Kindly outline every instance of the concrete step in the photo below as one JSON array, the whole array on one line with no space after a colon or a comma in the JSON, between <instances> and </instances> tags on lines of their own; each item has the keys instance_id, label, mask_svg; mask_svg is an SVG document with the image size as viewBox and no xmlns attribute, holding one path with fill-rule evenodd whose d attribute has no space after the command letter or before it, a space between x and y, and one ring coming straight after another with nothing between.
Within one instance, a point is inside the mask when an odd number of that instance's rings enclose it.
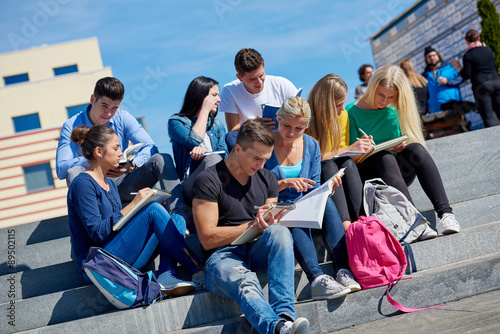
<instances>
[{"instance_id":1,"label":"concrete step","mask_svg":"<svg viewBox=\"0 0 500 334\"><path fill-rule=\"evenodd\" d=\"M17 299L25 299L80 287L88 284L77 271L75 263L68 257L62 257L62 262L52 261L55 256L70 250L60 251L69 245L69 239L65 246L54 244L65 239L54 240L25 247L31 251L22 253L18 253L18 257L29 254L26 259L31 260L16 267L27 268L26 270L11 271L3 270L0 280L15 277L15 288L17 292ZM500 239L500 222L491 222L463 229L461 233L422 242L413 243L412 247L418 270L426 269L463 260L498 252L500 248L495 241ZM329 259L320 236L314 237L319 262L327 262ZM0 294L0 303L7 302L10 298L5 294ZM154 270L158 268L158 259L148 268ZM189 237L190 243L195 249L193 237ZM299 300L304 298L299 297L304 293L298 293ZM308 282L303 277L304 285ZM305 298L309 298L307 292ZM179 271L182 277L182 270ZM54 251L55 246L58 250Z\"/></svg>"},{"instance_id":2,"label":"concrete step","mask_svg":"<svg viewBox=\"0 0 500 334\"><path fill-rule=\"evenodd\" d=\"M500 194L500 160L500 149L496 146L487 147L485 143L500 143L500 132L496 127L464 133L458 135L440 138L435 140L427 141L428 149L437 165L447 193L450 203L457 203L471 199L480 198L495 194ZM410 187L410 193L417 208L423 211L433 208L417 180Z\"/></svg>"},{"instance_id":3,"label":"concrete step","mask_svg":"<svg viewBox=\"0 0 500 334\"><path fill-rule=\"evenodd\" d=\"M80 276L77 287L72 286L71 280L59 279L53 279L58 283L54 285L50 283L51 276L38 279L34 272L30 282L25 276L14 276L14 289L17 295L15 304L18 314L23 314L29 310L38 310L41 304L45 306L45 310L40 312L27 323L25 329L74 320L115 310L104 298L93 285L88 285ZM500 237L500 222L497 222L463 230L461 233L439 237L435 239L414 243L412 247L419 272L430 268L435 269L441 266L475 259L485 255L498 254L500 247L495 241ZM311 298L310 286L302 270L298 269L295 274L295 280L296 300L305 301ZM184 311L192 308L190 296L174 299ZM9 305L10 299L5 297L1 297L0 309L6 312ZM321 264L324 273L332 275L333 269L331 262ZM214 300L209 303L212 310L224 307L227 301L220 306L218 300ZM208 295L203 298L216 297L209 292L201 292L196 295ZM4 274L0 279L7 280L10 276ZM51 274L57 276L58 271ZM0 324L0 332L4 333ZM23 325L19 323L18 328ZM30 275L31 271L25 274Z\"/></svg>"},{"instance_id":4,"label":"concrete step","mask_svg":"<svg viewBox=\"0 0 500 334\"><path fill-rule=\"evenodd\" d=\"M234 302L208 293L204 293L163 301L146 308L120 311L52 326L37 328L26 333L65 333L74 331L90 333L136 333L146 331L153 333L246 333L249 327L240 315L238 307ZM417 308L430 306L500 289L500 252L486 256L413 274L413 278L399 282L391 291L391 296L406 307ZM311 324L311 333L329 333L333 331L399 314L398 310L388 303L385 297L385 286L353 293L342 298L330 301L308 301L296 303L297 315L308 318ZM3 328L2 333L13 333L7 328Z\"/></svg>"}]
</instances>

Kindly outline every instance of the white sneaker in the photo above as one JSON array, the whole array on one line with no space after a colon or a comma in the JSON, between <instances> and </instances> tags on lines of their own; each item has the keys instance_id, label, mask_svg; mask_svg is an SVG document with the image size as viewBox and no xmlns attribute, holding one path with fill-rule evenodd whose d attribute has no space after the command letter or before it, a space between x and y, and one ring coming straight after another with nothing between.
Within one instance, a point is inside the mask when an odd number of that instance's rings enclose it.
<instances>
[{"instance_id":1,"label":"white sneaker","mask_svg":"<svg viewBox=\"0 0 500 334\"><path fill-rule=\"evenodd\" d=\"M347 269L340 269L337 274L336 279L337 282L343 286L349 288L351 292L353 292L361 290L361 286L359 284L355 279L355 277L351 271Z\"/></svg>"},{"instance_id":2,"label":"white sneaker","mask_svg":"<svg viewBox=\"0 0 500 334\"><path fill-rule=\"evenodd\" d=\"M320 275L311 285L311 291L312 299L317 300L330 299L334 299L342 297L351 292L350 288L345 287L336 281L329 275ZM313 287L314 282L315 284Z\"/></svg>"},{"instance_id":3,"label":"white sneaker","mask_svg":"<svg viewBox=\"0 0 500 334\"><path fill-rule=\"evenodd\" d=\"M460 231L460 227L453 214L451 213L445 213L440 220L442 227L441 234L445 234L444 235L448 234L457 233Z\"/></svg>"},{"instance_id":4,"label":"white sneaker","mask_svg":"<svg viewBox=\"0 0 500 334\"><path fill-rule=\"evenodd\" d=\"M309 331L309 323L307 319L305 318L297 318L294 322L288 321L286 321L280 330L280 334L307 334Z\"/></svg>"},{"instance_id":5,"label":"white sneaker","mask_svg":"<svg viewBox=\"0 0 500 334\"><path fill-rule=\"evenodd\" d=\"M169 296L181 296L192 293L196 289L196 284L193 282L180 280L174 276L171 271L167 271L158 276L157 280L161 288L161 292Z\"/></svg>"},{"instance_id":6,"label":"white sneaker","mask_svg":"<svg viewBox=\"0 0 500 334\"><path fill-rule=\"evenodd\" d=\"M426 227L426 228L422 234L418 238L420 241L432 239L437 237L437 232L432 229L428 224Z\"/></svg>"}]
</instances>

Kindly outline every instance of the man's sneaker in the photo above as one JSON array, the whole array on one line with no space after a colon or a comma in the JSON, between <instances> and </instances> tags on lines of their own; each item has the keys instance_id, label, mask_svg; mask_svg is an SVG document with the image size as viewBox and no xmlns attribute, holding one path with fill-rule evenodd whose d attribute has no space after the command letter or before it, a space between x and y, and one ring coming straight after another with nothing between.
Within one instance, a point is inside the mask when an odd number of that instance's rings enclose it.
<instances>
[{"instance_id":1,"label":"man's sneaker","mask_svg":"<svg viewBox=\"0 0 500 334\"><path fill-rule=\"evenodd\" d=\"M427 225L425 230L424 231L420 236L419 239L421 241L436 238L437 236L437 232L432 229L429 225Z\"/></svg>"},{"instance_id":2,"label":"man's sneaker","mask_svg":"<svg viewBox=\"0 0 500 334\"><path fill-rule=\"evenodd\" d=\"M285 322L281 328L279 333L282 334L307 334L309 331L309 323L307 319L305 318L297 318L294 322L288 321Z\"/></svg>"},{"instance_id":3,"label":"man's sneaker","mask_svg":"<svg viewBox=\"0 0 500 334\"><path fill-rule=\"evenodd\" d=\"M334 280L331 276L327 275L320 275L316 282L314 288L311 284L311 291L312 299L317 300L330 299L334 299L342 297L351 292L350 288L345 287Z\"/></svg>"},{"instance_id":4,"label":"man's sneaker","mask_svg":"<svg viewBox=\"0 0 500 334\"><path fill-rule=\"evenodd\" d=\"M186 295L191 293L195 290L196 286L195 282L183 281L177 278L173 275L171 271L167 271L158 276L157 281L160 285L161 289L161 292L169 296L181 296Z\"/></svg>"},{"instance_id":5,"label":"man's sneaker","mask_svg":"<svg viewBox=\"0 0 500 334\"><path fill-rule=\"evenodd\" d=\"M194 282L196 286L196 290L201 290L205 289L205 282L204 284L205 277L204 272L205 271L201 270L192 275L192 282Z\"/></svg>"},{"instance_id":6,"label":"man's sneaker","mask_svg":"<svg viewBox=\"0 0 500 334\"><path fill-rule=\"evenodd\" d=\"M440 220L442 227L441 234L448 234L457 233L460 231L460 227L453 214L449 213L445 213Z\"/></svg>"},{"instance_id":7,"label":"man's sneaker","mask_svg":"<svg viewBox=\"0 0 500 334\"><path fill-rule=\"evenodd\" d=\"M340 269L337 274L336 279L337 282L343 286L350 289L351 292L353 292L361 290L361 286L359 284L355 279L354 275L353 274L350 270L346 269Z\"/></svg>"}]
</instances>

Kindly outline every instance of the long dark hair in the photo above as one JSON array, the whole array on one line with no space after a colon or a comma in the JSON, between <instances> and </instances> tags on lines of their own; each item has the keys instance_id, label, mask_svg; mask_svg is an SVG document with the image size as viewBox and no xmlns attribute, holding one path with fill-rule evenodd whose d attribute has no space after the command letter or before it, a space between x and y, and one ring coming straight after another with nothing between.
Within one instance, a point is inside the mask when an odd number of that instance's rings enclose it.
<instances>
[{"instance_id":1,"label":"long dark hair","mask_svg":"<svg viewBox=\"0 0 500 334\"><path fill-rule=\"evenodd\" d=\"M200 76L191 81L189 85L185 95L183 105L178 115L181 116L185 116L191 119L197 114L201 107L205 98L209 93L210 90L213 86L218 85L218 82L213 79L204 76ZM209 116L210 124L207 129L208 130L213 126L214 120L218 112L210 112Z\"/></svg>"}]
</instances>

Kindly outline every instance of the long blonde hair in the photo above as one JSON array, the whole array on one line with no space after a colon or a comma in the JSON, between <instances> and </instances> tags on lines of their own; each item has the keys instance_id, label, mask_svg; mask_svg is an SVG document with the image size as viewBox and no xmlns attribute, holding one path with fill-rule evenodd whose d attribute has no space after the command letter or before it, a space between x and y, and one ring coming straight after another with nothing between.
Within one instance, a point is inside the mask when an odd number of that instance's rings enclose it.
<instances>
[{"instance_id":1,"label":"long blonde hair","mask_svg":"<svg viewBox=\"0 0 500 334\"><path fill-rule=\"evenodd\" d=\"M315 84L310 92L308 100L311 110L311 120L309 128L305 131L319 142L321 153L326 153L327 147L331 147L333 152L338 152L342 136L341 129L335 104L336 100L346 99L347 93L347 86L343 80L338 76L334 74L328 74L322 78Z\"/></svg>"},{"instance_id":2,"label":"long blonde hair","mask_svg":"<svg viewBox=\"0 0 500 334\"><path fill-rule=\"evenodd\" d=\"M412 86L415 87L419 88L424 87L427 85L427 79L421 75L417 73L416 72L412 63L410 60L404 60L400 65L401 69L402 68L406 75Z\"/></svg>"},{"instance_id":3,"label":"long blonde hair","mask_svg":"<svg viewBox=\"0 0 500 334\"><path fill-rule=\"evenodd\" d=\"M408 136L409 143L416 142L421 143L425 148L425 142L422 131L422 126L413 90L403 70L395 65L386 65L379 68L370 79L365 93L361 98L371 106L374 106L375 91L379 85L383 87L397 91L398 95L393 104L396 110L396 114L398 118L402 132Z\"/></svg>"}]
</instances>

